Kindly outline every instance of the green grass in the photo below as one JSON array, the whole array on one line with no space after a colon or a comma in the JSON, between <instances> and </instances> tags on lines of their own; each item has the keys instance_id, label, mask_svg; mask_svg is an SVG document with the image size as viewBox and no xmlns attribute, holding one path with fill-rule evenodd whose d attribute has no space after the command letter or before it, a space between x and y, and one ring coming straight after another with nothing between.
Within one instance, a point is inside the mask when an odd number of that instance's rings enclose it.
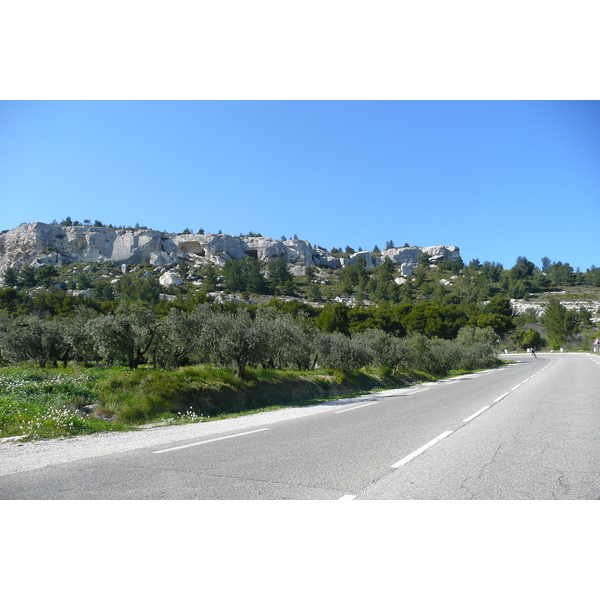
<instances>
[{"instance_id":1,"label":"green grass","mask_svg":"<svg viewBox=\"0 0 600 600\"><path fill-rule=\"evenodd\" d=\"M395 375L374 368L345 373L319 369L313 371L248 369L248 380L239 380L231 369L205 366L190 366L171 371L143 367L132 371L122 367L96 367L42 368L31 366L0 368L0 437L23 436L27 440L72 436L117 430L130 430L142 425L154 424L167 425L220 419L289 407L307 406L377 390L404 386L434 379L426 373L406 373Z\"/></svg>"},{"instance_id":2,"label":"green grass","mask_svg":"<svg viewBox=\"0 0 600 600\"><path fill-rule=\"evenodd\" d=\"M2 395L0 399L0 437L23 436L28 440L71 436L117 430L132 429L122 424L108 422L92 417L87 417L67 407L52 405L32 399L13 398Z\"/></svg>"},{"instance_id":3,"label":"green grass","mask_svg":"<svg viewBox=\"0 0 600 600\"><path fill-rule=\"evenodd\" d=\"M106 375L106 370L100 369L69 368L65 369L42 369L30 366L0 368L0 437L24 436L28 439L38 439L70 436L114 430L127 429L126 425L85 414L85 408L98 402L96 387L97 381L101 376Z\"/></svg>"}]
</instances>

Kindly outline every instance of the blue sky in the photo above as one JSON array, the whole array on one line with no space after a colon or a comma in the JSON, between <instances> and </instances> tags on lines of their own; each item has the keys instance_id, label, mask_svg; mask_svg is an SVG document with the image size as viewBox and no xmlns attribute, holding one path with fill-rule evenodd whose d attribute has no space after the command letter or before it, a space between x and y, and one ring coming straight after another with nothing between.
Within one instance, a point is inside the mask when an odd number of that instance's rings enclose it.
<instances>
[{"instance_id":1,"label":"blue sky","mask_svg":"<svg viewBox=\"0 0 600 600\"><path fill-rule=\"evenodd\" d=\"M392 240L397 245L457 245L466 263L473 258L499 262L509 269L521 255L539 265L543 256L583 269L600 264L597 239L600 203L600 103L594 101L4 101L0 103L0 229L10 229L24 222L96 219L116 225L140 224L175 233L187 228L236 235L253 231L274 238L297 236L316 245L371 249Z\"/></svg>"}]
</instances>

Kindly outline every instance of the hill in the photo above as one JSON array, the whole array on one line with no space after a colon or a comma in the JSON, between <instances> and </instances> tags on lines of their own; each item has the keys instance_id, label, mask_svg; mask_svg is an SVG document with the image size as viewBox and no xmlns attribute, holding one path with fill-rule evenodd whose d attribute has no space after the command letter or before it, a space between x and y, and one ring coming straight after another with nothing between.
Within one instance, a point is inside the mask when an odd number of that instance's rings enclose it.
<instances>
[{"instance_id":1,"label":"hill","mask_svg":"<svg viewBox=\"0 0 600 600\"><path fill-rule=\"evenodd\" d=\"M190 313L200 304L245 307L250 310L265 304L295 316L303 312L322 330L350 334L379 329L398 337L419 333L431 338L454 339L463 326L491 328L505 347L591 348L600 320L600 269L593 267L585 273L573 270L569 265L544 259L542 270L523 256L509 269L498 263L473 261L465 265L456 246L394 248L390 242L383 251L326 250L302 240L275 240L252 233L246 236L182 232L171 234L141 227L116 228L99 224L93 225L29 223L0 234L0 315L33 315L40 318L71 317L79 310L92 310L94 315L113 315L129 303L140 303L162 318L174 310ZM546 312L558 302L562 325L551 328Z\"/></svg>"},{"instance_id":2,"label":"hill","mask_svg":"<svg viewBox=\"0 0 600 600\"><path fill-rule=\"evenodd\" d=\"M333 253L300 239L276 240L251 233L247 236L232 236L220 233L212 234L184 232L180 234L167 233L140 227L118 228L104 226L48 224L38 222L24 224L0 234L0 277L8 269L89 262L122 265L138 265L147 263L155 267L170 267L186 261L196 266L216 265L222 266L231 260L243 260L249 257L264 262L282 259L288 264L300 268L296 274L304 274L302 267L319 267L337 269L364 260L367 268L379 267L387 257L394 263L401 266L403 274L409 273L417 265L420 256L427 254L433 262L460 257L459 249L454 246L388 248L382 252Z\"/></svg>"}]
</instances>

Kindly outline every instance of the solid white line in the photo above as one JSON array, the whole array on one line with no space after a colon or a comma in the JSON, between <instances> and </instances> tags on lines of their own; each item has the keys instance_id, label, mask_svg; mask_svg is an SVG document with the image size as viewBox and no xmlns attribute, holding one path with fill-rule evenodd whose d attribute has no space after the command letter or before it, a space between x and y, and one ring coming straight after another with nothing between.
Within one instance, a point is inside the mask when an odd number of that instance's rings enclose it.
<instances>
[{"instance_id":1,"label":"solid white line","mask_svg":"<svg viewBox=\"0 0 600 600\"><path fill-rule=\"evenodd\" d=\"M510 392L507 392L496 399L492 402L494 403L498 402L504 398L509 395Z\"/></svg>"},{"instance_id":2,"label":"solid white line","mask_svg":"<svg viewBox=\"0 0 600 600\"><path fill-rule=\"evenodd\" d=\"M338 499L339 500L352 500L356 498L358 496L354 495L345 495Z\"/></svg>"},{"instance_id":3,"label":"solid white line","mask_svg":"<svg viewBox=\"0 0 600 600\"><path fill-rule=\"evenodd\" d=\"M369 402L369 403L356 406L338 411L334 411L336 412L333 414L338 414L352 410L363 408L377 403L375 402Z\"/></svg>"},{"instance_id":4,"label":"solid white line","mask_svg":"<svg viewBox=\"0 0 600 600\"><path fill-rule=\"evenodd\" d=\"M484 407L472 415L463 420L464 423L467 423L472 420L478 416L486 410L490 408L490 406L486 406Z\"/></svg>"},{"instance_id":5,"label":"solid white line","mask_svg":"<svg viewBox=\"0 0 600 600\"><path fill-rule=\"evenodd\" d=\"M231 438L247 435L259 432L268 430L270 428L265 428L231 435L193 443L185 445L161 450L152 452L157 454L162 453L173 451L213 442Z\"/></svg>"},{"instance_id":6,"label":"solid white line","mask_svg":"<svg viewBox=\"0 0 600 600\"><path fill-rule=\"evenodd\" d=\"M426 444L421 447L398 462L392 465L391 468L399 468L427 450L429 448L435 444L442 439L450 435L454 431L446 431L441 434Z\"/></svg>"}]
</instances>

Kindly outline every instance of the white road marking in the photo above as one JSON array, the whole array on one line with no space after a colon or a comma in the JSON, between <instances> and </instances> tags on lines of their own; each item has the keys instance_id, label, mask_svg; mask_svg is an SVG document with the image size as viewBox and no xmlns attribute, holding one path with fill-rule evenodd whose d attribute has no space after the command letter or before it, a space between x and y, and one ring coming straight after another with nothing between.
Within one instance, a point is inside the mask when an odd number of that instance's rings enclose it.
<instances>
[{"instance_id":1,"label":"white road marking","mask_svg":"<svg viewBox=\"0 0 600 600\"><path fill-rule=\"evenodd\" d=\"M358 496L354 495L345 495L338 499L341 500L352 500L356 498Z\"/></svg>"},{"instance_id":2,"label":"white road marking","mask_svg":"<svg viewBox=\"0 0 600 600\"><path fill-rule=\"evenodd\" d=\"M231 438L247 435L259 432L268 430L270 428L265 428L256 430L240 433L202 441L180 446L174 447L152 452L157 454L169 452L186 448L218 441Z\"/></svg>"},{"instance_id":3,"label":"white road marking","mask_svg":"<svg viewBox=\"0 0 600 600\"><path fill-rule=\"evenodd\" d=\"M513 391L520 387L521 387L522 383L519 384L514 387L510 389L512 390L510 391Z\"/></svg>"},{"instance_id":4,"label":"white road marking","mask_svg":"<svg viewBox=\"0 0 600 600\"><path fill-rule=\"evenodd\" d=\"M468 423L469 422L478 416L485 411L491 407L489 406L485 406L478 411L472 415L463 420L464 423Z\"/></svg>"},{"instance_id":5,"label":"white road marking","mask_svg":"<svg viewBox=\"0 0 600 600\"><path fill-rule=\"evenodd\" d=\"M415 451L404 458L398 462L392 465L391 468L399 468L413 459L424 452L439 441L450 435L454 431L446 431L441 434Z\"/></svg>"},{"instance_id":6,"label":"white road marking","mask_svg":"<svg viewBox=\"0 0 600 600\"><path fill-rule=\"evenodd\" d=\"M509 392L507 392L497 398L492 402L494 403L498 402L504 398L509 395Z\"/></svg>"},{"instance_id":7,"label":"white road marking","mask_svg":"<svg viewBox=\"0 0 600 600\"><path fill-rule=\"evenodd\" d=\"M375 402L368 402L370 403L363 404L349 408L344 409L339 411L335 411L334 415L335 414L338 414L352 410L363 408L377 403Z\"/></svg>"}]
</instances>

